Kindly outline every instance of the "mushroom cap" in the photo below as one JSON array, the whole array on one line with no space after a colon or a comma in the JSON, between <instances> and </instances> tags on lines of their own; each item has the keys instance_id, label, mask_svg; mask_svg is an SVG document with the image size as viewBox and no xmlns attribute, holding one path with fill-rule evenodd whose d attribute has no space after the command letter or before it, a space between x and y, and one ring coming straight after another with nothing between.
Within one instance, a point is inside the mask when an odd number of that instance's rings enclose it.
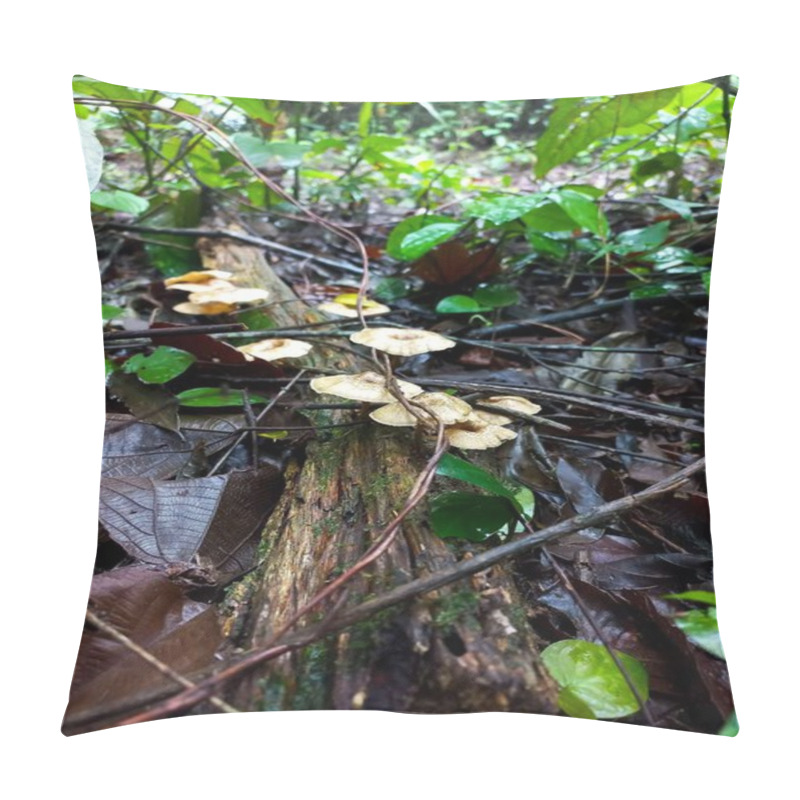
<instances>
[{"instance_id":1,"label":"mushroom cap","mask_svg":"<svg viewBox=\"0 0 800 800\"><path fill-rule=\"evenodd\" d=\"M236 310L236 304L221 302L215 300L206 302L184 302L177 304L173 307L173 311L184 314L203 315L215 315L229 313Z\"/></svg>"},{"instance_id":2,"label":"mushroom cap","mask_svg":"<svg viewBox=\"0 0 800 800\"><path fill-rule=\"evenodd\" d=\"M266 299L270 295L266 290L254 288L240 288L236 287L232 289L224 289L209 291L196 291L189 295L189 301L193 303L201 303L216 302L232 304L247 303L251 303Z\"/></svg>"},{"instance_id":3,"label":"mushroom cap","mask_svg":"<svg viewBox=\"0 0 800 800\"><path fill-rule=\"evenodd\" d=\"M317 306L317 310L330 314L350 318L358 318L358 313L355 306L347 305L337 301L328 301ZM362 305L362 315L366 317L385 314L391 311L389 307L379 303L365 299Z\"/></svg>"},{"instance_id":4,"label":"mushroom cap","mask_svg":"<svg viewBox=\"0 0 800 800\"><path fill-rule=\"evenodd\" d=\"M167 288L171 290L179 290L196 293L206 293L214 291L227 290L232 290L236 288L234 284L227 280L223 279L211 279L202 283L183 282L170 284Z\"/></svg>"},{"instance_id":5,"label":"mushroom cap","mask_svg":"<svg viewBox=\"0 0 800 800\"><path fill-rule=\"evenodd\" d=\"M233 277L233 273L227 271L210 269L192 271L165 279L165 285L173 288L180 284L202 285L217 279L228 279Z\"/></svg>"},{"instance_id":6,"label":"mushroom cap","mask_svg":"<svg viewBox=\"0 0 800 800\"><path fill-rule=\"evenodd\" d=\"M420 329L398 328L366 328L353 334L348 338L355 343L362 344L393 355L402 356L409 356L447 349L455 346L455 342L434 332Z\"/></svg>"},{"instance_id":7,"label":"mushroom cap","mask_svg":"<svg viewBox=\"0 0 800 800\"><path fill-rule=\"evenodd\" d=\"M310 343L292 339L265 339L235 348L251 360L255 358L267 361L271 361L288 358L297 358L307 355L313 347Z\"/></svg>"},{"instance_id":8,"label":"mushroom cap","mask_svg":"<svg viewBox=\"0 0 800 800\"><path fill-rule=\"evenodd\" d=\"M479 400L479 404L499 409L504 409L520 415L531 416L541 411L541 406L530 401L523 396L493 396ZM514 419L501 414L497 414L478 408L475 412L475 416L486 423L503 426L512 423Z\"/></svg>"},{"instance_id":9,"label":"mushroom cap","mask_svg":"<svg viewBox=\"0 0 800 800\"><path fill-rule=\"evenodd\" d=\"M451 445L460 449L472 449L479 450L495 448L506 442L516 438L516 433L498 425L489 424L473 417L465 422L445 428L445 436Z\"/></svg>"},{"instance_id":10,"label":"mushroom cap","mask_svg":"<svg viewBox=\"0 0 800 800\"><path fill-rule=\"evenodd\" d=\"M421 406L444 424L450 425L466 421L472 413L472 408L464 401L442 392L421 393L413 399L413 404ZM381 407L370 413L370 417L376 422L390 426L407 427L414 427L421 421L412 414L397 401ZM432 420L428 420L428 415L421 411L421 416L432 424Z\"/></svg>"},{"instance_id":11,"label":"mushroom cap","mask_svg":"<svg viewBox=\"0 0 800 800\"><path fill-rule=\"evenodd\" d=\"M318 377L312 380L309 385L312 390L321 394L329 394L339 397L371 403L391 403L396 398L387 390L385 377L375 372L368 371L357 374L347 374ZM414 384L400 380L395 381L403 395L410 398L422 394L423 390Z\"/></svg>"}]
</instances>

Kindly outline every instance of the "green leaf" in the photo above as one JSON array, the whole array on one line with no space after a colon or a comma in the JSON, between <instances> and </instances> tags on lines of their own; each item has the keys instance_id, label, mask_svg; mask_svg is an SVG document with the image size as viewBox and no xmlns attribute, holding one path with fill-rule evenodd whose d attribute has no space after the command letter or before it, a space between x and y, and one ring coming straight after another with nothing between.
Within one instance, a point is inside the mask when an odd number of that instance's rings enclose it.
<instances>
[{"instance_id":1,"label":"green leaf","mask_svg":"<svg viewBox=\"0 0 800 800\"><path fill-rule=\"evenodd\" d=\"M366 102L361 105L358 121L358 133L362 138L368 136L373 110L373 102Z\"/></svg>"},{"instance_id":2,"label":"green leaf","mask_svg":"<svg viewBox=\"0 0 800 800\"><path fill-rule=\"evenodd\" d=\"M440 300L435 309L437 313L447 314L458 313L476 313L492 310L492 306L482 305L471 297L464 295L451 295Z\"/></svg>"},{"instance_id":3,"label":"green leaf","mask_svg":"<svg viewBox=\"0 0 800 800\"><path fill-rule=\"evenodd\" d=\"M110 375L116 370L116 366L113 361L112 361L106 357L104 360L105 364L105 380L107 381Z\"/></svg>"},{"instance_id":4,"label":"green leaf","mask_svg":"<svg viewBox=\"0 0 800 800\"><path fill-rule=\"evenodd\" d=\"M569 693L564 696L565 712L570 713L569 709L582 710L574 700L576 699L589 708L596 718L611 719L627 716L639 710L638 702L608 651L601 645L582 640L565 640L550 645L542 653L542 658L548 670L564 692ZM647 671L639 661L625 654L614 651L644 702L649 698L649 683Z\"/></svg>"},{"instance_id":5,"label":"green leaf","mask_svg":"<svg viewBox=\"0 0 800 800\"><path fill-rule=\"evenodd\" d=\"M568 250L567 245L561 240L543 234L539 234L531 230L527 230L525 235L527 240L535 251L552 255L560 259L566 258Z\"/></svg>"},{"instance_id":6,"label":"green leaf","mask_svg":"<svg viewBox=\"0 0 800 800\"><path fill-rule=\"evenodd\" d=\"M547 233L574 230L575 222L560 205L554 202L549 202L525 214L521 219L527 228L538 232Z\"/></svg>"},{"instance_id":7,"label":"green leaf","mask_svg":"<svg viewBox=\"0 0 800 800\"><path fill-rule=\"evenodd\" d=\"M710 279L711 275L710 271L706 271L708 272L703 273L701 277L704 286L707 293L710 294Z\"/></svg>"},{"instance_id":8,"label":"green leaf","mask_svg":"<svg viewBox=\"0 0 800 800\"><path fill-rule=\"evenodd\" d=\"M395 149L406 143L406 139L402 137L396 137L384 135L372 135L364 138L361 144L362 149L376 154L381 154Z\"/></svg>"},{"instance_id":9,"label":"green leaf","mask_svg":"<svg viewBox=\"0 0 800 800\"><path fill-rule=\"evenodd\" d=\"M735 712L733 712L719 731L718 735L734 737L739 733L739 726L737 716Z\"/></svg>"},{"instance_id":10,"label":"green leaf","mask_svg":"<svg viewBox=\"0 0 800 800\"><path fill-rule=\"evenodd\" d=\"M91 202L95 205L113 210L132 214L137 216L147 210L149 204L148 200L126 191L120 190L111 190L109 191L95 191L91 192Z\"/></svg>"},{"instance_id":11,"label":"green leaf","mask_svg":"<svg viewBox=\"0 0 800 800\"><path fill-rule=\"evenodd\" d=\"M508 498L461 492L452 492L438 495L431 500L431 522L434 532L442 538L459 538L479 542L508 525L515 517L514 505Z\"/></svg>"},{"instance_id":12,"label":"green leaf","mask_svg":"<svg viewBox=\"0 0 800 800\"><path fill-rule=\"evenodd\" d=\"M669 221L663 221L645 228L626 230L616 236L615 249L619 252L638 252L656 248L663 244L669 233Z\"/></svg>"},{"instance_id":13,"label":"green leaf","mask_svg":"<svg viewBox=\"0 0 800 800\"><path fill-rule=\"evenodd\" d=\"M674 594L663 595L665 599L675 599L696 602L704 603L712 606L716 606L715 592L696 590Z\"/></svg>"},{"instance_id":14,"label":"green leaf","mask_svg":"<svg viewBox=\"0 0 800 800\"><path fill-rule=\"evenodd\" d=\"M558 695L558 706L567 715L575 718L588 719L597 719L597 717L589 704L583 700L570 689L561 689Z\"/></svg>"},{"instance_id":15,"label":"green leaf","mask_svg":"<svg viewBox=\"0 0 800 800\"><path fill-rule=\"evenodd\" d=\"M228 99L238 108L243 111L249 118L259 120L270 125L274 125L276 121L276 113L268 108L264 100L251 98L229 97Z\"/></svg>"},{"instance_id":16,"label":"green leaf","mask_svg":"<svg viewBox=\"0 0 800 800\"><path fill-rule=\"evenodd\" d=\"M440 460L437 469L437 474L447 477L463 481L499 496L513 500L515 496L514 492L509 489L493 475L484 469L449 453L445 453Z\"/></svg>"},{"instance_id":17,"label":"green leaf","mask_svg":"<svg viewBox=\"0 0 800 800\"><path fill-rule=\"evenodd\" d=\"M277 165L287 168L295 168L301 164L305 153L311 148L310 144L284 141L266 141L257 136L247 133L236 133L231 137L234 143L255 167L260 168Z\"/></svg>"},{"instance_id":18,"label":"green leaf","mask_svg":"<svg viewBox=\"0 0 800 800\"><path fill-rule=\"evenodd\" d=\"M579 227L584 228L599 236L606 236L608 232L608 224L604 214L596 202L584 194L575 191L563 190L552 195L553 199Z\"/></svg>"},{"instance_id":19,"label":"green leaf","mask_svg":"<svg viewBox=\"0 0 800 800\"><path fill-rule=\"evenodd\" d=\"M674 621L677 627L684 632L690 641L712 655L721 659L725 658L718 629L716 607L711 607L706 609L690 611L675 617Z\"/></svg>"},{"instance_id":20,"label":"green leaf","mask_svg":"<svg viewBox=\"0 0 800 800\"><path fill-rule=\"evenodd\" d=\"M384 302L391 302L406 297L409 293L409 288L406 282L400 278L382 278L376 285L373 294L375 298Z\"/></svg>"},{"instance_id":21,"label":"green leaf","mask_svg":"<svg viewBox=\"0 0 800 800\"><path fill-rule=\"evenodd\" d=\"M387 240L386 247L386 252L393 258L399 260L403 260L403 252L401 246L406 236L412 232L418 231L425 227L435 224L444 223L453 223L452 218L440 215L428 215L426 216L416 216L405 219L395 226Z\"/></svg>"},{"instance_id":22,"label":"green leaf","mask_svg":"<svg viewBox=\"0 0 800 800\"><path fill-rule=\"evenodd\" d=\"M632 126L647 119L660 109L668 105L681 87L605 98L596 100L585 98L566 98L557 100L547 122L547 128L536 144L536 176L541 178L554 167L567 162L592 144L622 128Z\"/></svg>"},{"instance_id":23,"label":"green leaf","mask_svg":"<svg viewBox=\"0 0 800 800\"><path fill-rule=\"evenodd\" d=\"M693 216L692 208L703 206L703 203L696 203L685 201L680 199L663 197L656 198L661 205L678 214L687 221L691 221Z\"/></svg>"},{"instance_id":24,"label":"green leaf","mask_svg":"<svg viewBox=\"0 0 800 800\"><path fill-rule=\"evenodd\" d=\"M538 206L542 205L545 201L544 196L540 194L531 194L529 195L506 195L469 201L463 204L464 213L469 217L484 219L495 225L501 225L519 218Z\"/></svg>"},{"instance_id":25,"label":"green leaf","mask_svg":"<svg viewBox=\"0 0 800 800\"><path fill-rule=\"evenodd\" d=\"M101 178L104 153L102 145L96 135L92 125L88 120L78 119L78 125L86 172L90 192L94 191Z\"/></svg>"},{"instance_id":26,"label":"green leaf","mask_svg":"<svg viewBox=\"0 0 800 800\"><path fill-rule=\"evenodd\" d=\"M402 241L400 248L402 260L416 260L438 245L452 238L462 227L462 223L452 222L435 223L407 234Z\"/></svg>"},{"instance_id":27,"label":"green leaf","mask_svg":"<svg viewBox=\"0 0 800 800\"><path fill-rule=\"evenodd\" d=\"M520 296L518 291L514 288L510 286L501 284L493 284L480 287L475 290L473 294L474 299L481 305L487 306L490 308L498 308L516 305L520 302Z\"/></svg>"},{"instance_id":28,"label":"green leaf","mask_svg":"<svg viewBox=\"0 0 800 800\"><path fill-rule=\"evenodd\" d=\"M124 309L112 305L102 304L102 316L103 322L107 322L118 317L124 313Z\"/></svg>"},{"instance_id":29,"label":"green leaf","mask_svg":"<svg viewBox=\"0 0 800 800\"><path fill-rule=\"evenodd\" d=\"M177 395L180 405L191 407L213 407L244 406L244 393L240 390L206 387L185 390ZM258 395L251 394L249 398L251 403L269 403L268 399Z\"/></svg>"},{"instance_id":30,"label":"green leaf","mask_svg":"<svg viewBox=\"0 0 800 800\"><path fill-rule=\"evenodd\" d=\"M187 370L196 359L193 355L185 351L171 347L159 346L149 355L137 354L129 358L123 365L123 372L136 374L144 383L153 384L163 384L175 378Z\"/></svg>"}]
</instances>

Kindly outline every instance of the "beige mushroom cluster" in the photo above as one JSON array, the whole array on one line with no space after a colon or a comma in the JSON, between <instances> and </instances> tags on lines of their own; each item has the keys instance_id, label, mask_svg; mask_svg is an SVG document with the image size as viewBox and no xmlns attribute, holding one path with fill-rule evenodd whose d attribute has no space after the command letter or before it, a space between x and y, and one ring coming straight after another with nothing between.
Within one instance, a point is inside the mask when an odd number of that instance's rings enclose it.
<instances>
[{"instance_id":1,"label":"beige mushroom cluster","mask_svg":"<svg viewBox=\"0 0 800 800\"><path fill-rule=\"evenodd\" d=\"M517 434L506 427L517 417L533 416L542 409L521 396L498 396L482 399L479 404L492 408L489 412L475 409L465 401L444 392L424 392L420 387L406 381L396 380L396 386L407 402L401 402L388 390L386 377L374 372L365 372L355 375L338 375L316 378L309 383L313 391L372 404L382 404L368 415L379 424L395 427L420 427L431 432L440 421L445 427L445 436L453 446L462 449L491 449L515 438ZM352 341L398 356L409 356L453 347L455 342L433 332L413 329L373 328L363 330L350 336ZM503 416L502 410L508 411L513 417Z\"/></svg>"},{"instance_id":2,"label":"beige mushroom cluster","mask_svg":"<svg viewBox=\"0 0 800 800\"><path fill-rule=\"evenodd\" d=\"M344 293L337 296L331 301L325 302L317 306L317 310L336 316L351 318L358 318L358 312L357 308L359 295L355 293ZM363 317L381 315L389 313L391 309L387 306L371 299L363 298L361 312Z\"/></svg>"},{"instance_id":3,"label":"beige mushroom cluster","mask_svg":"<svg viewBox=\"0 0 800 800\"><path fill-rule=\"evenodd\" d=\"M228 280L233 277L233 273L210 269L194 271L165 280L166 288L188 292L188 301L176 304L172 309L178 313L200 315L214 315L232 312L240 306L265 300L270 295L266 290L254 288L240 287Z\"/></svg>"},{"instance_id":4,"label":"beige mushroom cluster","mask_svg":"<svg viewBox=\"0 0 800 800\"><path fill-rule=\"evenodd\" d=\"M268 361L276 361L291 358L297 358L307 355L314 347L310 344L299 340L278 338L255 341L254 342L235 348L243 353L248 361L258 359Z\"/></svg>"}]
</instances>

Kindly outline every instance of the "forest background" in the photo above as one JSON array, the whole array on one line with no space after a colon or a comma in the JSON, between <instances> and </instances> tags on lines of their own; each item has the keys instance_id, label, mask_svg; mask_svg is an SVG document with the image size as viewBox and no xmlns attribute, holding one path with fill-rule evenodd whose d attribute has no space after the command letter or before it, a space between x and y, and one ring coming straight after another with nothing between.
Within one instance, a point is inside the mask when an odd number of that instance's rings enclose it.
<instances>
[{"instance_id":1,"label":"forest background","mask_svg":"<svg viewBox=\"0 0 800 800\"><path fill-rule=\"evenodd\" d=\"M794 429L781 423L776 400L791 397L788 330L798 290L792 243L793 119L788 21L768 14L778 4L762 3L758 20L721 13L713 3L674 4L649 11L624 2L604 7L603 16L520 10L502 3L458 16L413 2L381 14L368 4L309 5L303 13L273 7L237 6L222 23L142 2L134 15L88 3L52 11L45 28L34 27L33 11L19 12L16 40L6 52L6 74L25 75L26 89L6 100L14 110L5 131L14 207L8 268L48 287L18 297L5 317L8 374L7 415L26 407L5 448L16 475L7 519L27 521L9 532L11 592L6 607L11 635L9 716L30 786L81 781L86 796L99 796L104 783L125 780L119 797L148 785L219 785L332 792L342 780L353 797L393 784L427 798L468 786L468 794L555 790L569 798L586 780L597 798L620 794L610 776L625 768L627 789L657 797L696 794L720 796L733 786L763 792L785 779L791 762L783 760L797 705L783 682L795 643L784 616L797 552L792 514ZM82 162L68 84L75 71L122 84L295 99L448 99L548 97L642 91L733 73L741 79L723 186L711 306L707 450L720 624L742 731L736 740L529 715L426 718L381 714L291 714L176 720L65 740L58 733L84 612L92 562L103 410L96 308L100 293ZM129 768L142 752L157 753L170 744L170 762ZM210 775L203 754L210 750L220 762ZM386 772L390 763L404 765L399 781Z\"/></svg>"}]
</instances>

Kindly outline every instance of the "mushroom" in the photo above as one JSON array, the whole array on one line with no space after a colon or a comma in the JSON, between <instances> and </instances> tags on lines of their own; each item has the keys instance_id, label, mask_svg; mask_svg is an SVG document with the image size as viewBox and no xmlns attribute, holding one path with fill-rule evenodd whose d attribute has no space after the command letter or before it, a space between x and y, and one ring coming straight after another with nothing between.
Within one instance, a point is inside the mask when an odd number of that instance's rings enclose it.
<instances>
[{"instance_id":1,"label":"mushroom","mask_svg":"<svg viewBox=\"0 0 800 800\"><path fill-rule=\"evenodd\" d=\"M196 293L204 293L223 290L231 290L237 288L234 284L227 280L221 279L212 279L202 283L194 283L190 282L170 284L167 288L171 290L179 290Z\"/></svg>"},{"instance_id":2,"label":"mushroom","mask_svg":"<svg viewBox=\"0 0 800 800\"><path fill-rule=\"evenodd\" d=\"M478 401L478 405L487 406L494 408L508 410L516 415L533 416L541 411L542 407L521 396L492 396ZM513 418L481 409L477 409L474 413L477 418L489 424L504 426L513 423Z\"/></svg>"},{"instance_id":3,"label":"mushroom","mask_svg":"<svg viewBox=\"0 0 800 800\"><path fill-rule=\"evenodd\" d=\"M444 424L449 425L464 422L471 416L472 408L464 401L442 392L432 392L421 394L414 398L412 405L420 405L425 411L420 411L420 417L430 421L427 411ZM370 413L370 417L378 423L391 426L406 427L416 426L421 420L412 414L397 401L381 407Z\"/></svg>"},{"instance_id":4,"label":"mushroom","mask_svg":"<svg viewBox=\"0 0 800 800\"><path fill-rule=\"evenodd\" d=\"M327 394L368 403L391 403L395 398L386 387L386 377L377 373L368 371L357 374L349 374L326 376L315 378L310 383L310 388L314 391L321 394ZM410 398L422 394L423 390L418 386L402 380L396 380L396 384L403 395Z\"/></svg>"},{"instance_id":5,"label":"mushroom","mask_svg":"<svg viewBox=\"0 0 800 800\"><path fill-rule=\"evenodd\" d=\"M447 349L455 346L455 342L434 332L420 329L396 328L366 328L353 334L349 337L351 341L397 356L409 356Z\"/></svg>"},{"instance_id":6,"label":"mushroom","mask_svg":"<svg viewBox=\"0 0 800 800\"><path fill-rule=\"evenodd\" d=\"M206 284L216 279L228 279L233 277L233 273L227 271L210 269L193 271L165 279L164 284L169 287L176 288L181 284L189 284L196 286Z\"/></svg>"},{"instance_id":7,"label":"mushroom","mask_svg":"<svg viewBox=\"0 0 800 800\"><path fill-rule=\"evenodd\" d=\"M483 450L497 447L506 441L514 440L518 434L504 427L486 423L473 417L466 421L446 428L445 437L452 446L462 449L468 449Z\"/></svg>"},{"instance_id":8,"label":"mushroom","mask_svg":"<svg viewBox=\"0 0 800 800\"><path fill-rule=\"evenodd\" d=\"M235 348L246 355L248 360L259 359L267 361L271 361L289 358L297 358L307 355L312 348L311 344L297 340L276 338L272 339L261 340Z\"/></svg>"},{"instance_id":9,"label":"mushroom","mask_svg":"<svg viewBox=\"0 0 800 800\"><path fill-rule=\"evenodd\" d=\"M328 301L317 306L317 310L333 315L351 318L358 318L358 313L356 307L336 301ZM375 316L385 314L391 311L389 307L374 301L364 299L362 306L362 314L364 317L369 316Z\"/></svg>"},{"instance_id":10,"label":"mushroom","mask_svg":"<svg viewBox=\"0 0 800 800\"><path fill-rule=\"evenodd\" d=\"M234 288L209 291L202 291L194 292L188 296L189 301L193 303L202 303L217 302L231 304L243 304L257 302L265 299L270 295L266 290L254 288Z\"/></svg>"},{"instance_id":11,"label":"mushroom","mask_svg":"<svg viewBox=\"0 0 800 800\"><path fill-rule=\"evenodd\" d=\"M205 315L215 315L229 313L236 310L236 304L216 301L203 302L184 302L177 304L173 307L173 311L184 314Z\"/></svg>"}]
</instances>

